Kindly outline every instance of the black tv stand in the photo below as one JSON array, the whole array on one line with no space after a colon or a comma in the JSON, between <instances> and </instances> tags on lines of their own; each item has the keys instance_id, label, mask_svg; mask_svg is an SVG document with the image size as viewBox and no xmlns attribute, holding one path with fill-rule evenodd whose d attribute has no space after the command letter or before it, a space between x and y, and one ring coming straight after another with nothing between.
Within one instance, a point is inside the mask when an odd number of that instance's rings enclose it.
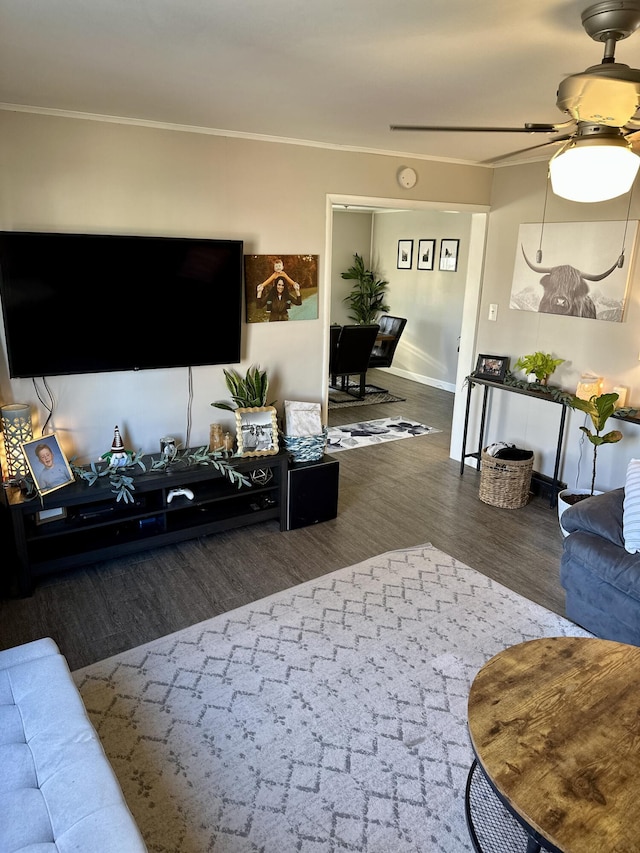
<instances>
[{"instance_id":1,"label":"black tv stand","mask_svg":"<svg viewBox=\"0 0 640 853\"><path fill-rule=\"evenodd\" d=\"M14 570L10 579L19 595L31 595L39 577L49 574L183 540L269 520L278 520L281 530L286 530L288 453L282 451L276 455L244 458L231 456L232 465L251 481L251 485L238 488L211 465L134 474L133 503L117 502L106 476L91 486L82 480L43 496L28 501L18 487L5 490L4 500L14 544ZM193 501L183 495L175 495L169 503L167 497L171 489L189 488L194 494ZM57 514L49 515L48 510L57 510Z\"/></svg>"}]
</instances>

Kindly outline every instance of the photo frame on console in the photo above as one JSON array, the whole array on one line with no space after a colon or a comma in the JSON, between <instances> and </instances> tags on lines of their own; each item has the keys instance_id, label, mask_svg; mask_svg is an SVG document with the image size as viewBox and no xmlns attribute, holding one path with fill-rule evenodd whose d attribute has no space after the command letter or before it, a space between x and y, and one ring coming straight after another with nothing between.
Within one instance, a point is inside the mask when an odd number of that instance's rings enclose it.
<instances>
[{"instance_id":1,"label":"photo frame on console","mask_svg":"<svg viewBox=\"0 0 640 853\"><path fill-rule=\"evenodd\" d=\"M40 495L45 495L75 481L71 468L55 434L50 434L22 443L23 451L36 488Z\"/></svg>"},{"instance_id":2,"label":"photo frame on console","mask_svg":"<svg viewBox=\"0 0 640 853\"><path fill-rule=\"evenodd\" d=\"M483 354L479 354L477 360L476 368L472 375L475 378L487 380L499 383L503 383L509 366L509 356L504 356Z\"/></svg>"},{"instance_id":3,"label":"photo frame on console","mask_svg":"<svg viewBox=\"0 0 640 853\"><path fill-rule=\"evenodd\" d=\"M235 410L237 430L237 455L244 457L257 457L277 454L279 450L278 437L277 414L275 407L271 406L264 407L239 408Z\"/></svg>"}]
</instances>

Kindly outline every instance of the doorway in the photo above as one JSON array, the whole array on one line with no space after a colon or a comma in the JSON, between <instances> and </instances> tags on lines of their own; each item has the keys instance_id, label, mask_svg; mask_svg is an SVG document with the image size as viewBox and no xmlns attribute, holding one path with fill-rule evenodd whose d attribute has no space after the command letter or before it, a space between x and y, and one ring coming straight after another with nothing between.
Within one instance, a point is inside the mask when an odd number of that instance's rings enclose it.
<instances>
[{"instance_id":1,"label":"doorway","mask_svg":"<svg viewBox=\"0 0 640 853\"><path fill-rule=\"evenodd\" d=\"M324 341L325 389L325 401L328 395L329 324L331 320L331 299L334 233L334 211L375 212L388 212L437 211L448 214L459 213L470 214L468 257L456 368L455 373L455 383L447 388L455 393L450 452L450 457L459 460L461 452L464 412L461 393L465 378L473 368L474 364L485 244L489 210L488 206L451 204L339 195L327 195L326 230L327 263L325 271L324 304L324 315L327 319ZM406 376L424 384L438 384L417 376ZM398 375L406 375L399 371Z\"/></svg>"}]
</instances>

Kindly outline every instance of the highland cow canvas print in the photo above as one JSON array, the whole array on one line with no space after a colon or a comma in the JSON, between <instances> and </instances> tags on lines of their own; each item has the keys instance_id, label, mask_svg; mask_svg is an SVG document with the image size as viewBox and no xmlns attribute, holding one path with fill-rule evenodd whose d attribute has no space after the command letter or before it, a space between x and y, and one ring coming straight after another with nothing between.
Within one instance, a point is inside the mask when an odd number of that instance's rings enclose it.
<instances>
[{"instance_id":1,"label":"highland cow canvas print","mask_svg":"<svg viewBox=\"0 0 640 853\"><path fill-rule=\"evenodd\" d=\"M248 323L275 322L318 319L318 255L245 255L244 261L245 273L246 315Z\"/></svg>"},{"instance_id":2,"label":"highland cow canvas print","mask_svg":"<svg viewBox=\"0 0 640 853\"><path fill-rule=\"evenodd\" d=\"M530 223L520 225L515 260L510 305L512 309L622 323L636 241L638 221L607 221L600 222Z\"/></svg>"}]
</instances>

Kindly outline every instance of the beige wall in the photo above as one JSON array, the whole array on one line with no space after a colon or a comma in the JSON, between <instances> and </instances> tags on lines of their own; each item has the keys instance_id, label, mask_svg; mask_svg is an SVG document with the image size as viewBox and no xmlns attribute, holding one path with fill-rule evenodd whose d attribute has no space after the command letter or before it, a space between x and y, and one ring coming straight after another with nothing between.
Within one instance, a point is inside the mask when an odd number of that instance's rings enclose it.
<instances>
[{"instance_id":1,"label":"beige wall","mask_svg":"<svg viewBox=\"0 0 640 853\"><path fill-rule=\"evenodd\" d=\"M640 285L637 262L632 272L627 308L622 324L509 309L509 301L520 223L541 221L544 206L546 163L496 169L492 195L476 352L509 355L513 366L519 356L539 350L549 352L567 361L554 373L553 382L573 392L582 372L592 372L605 378L605 391L611 391L614 385L629 386L630 403L640 407L640 365L638 359L640 347ZM488 441L505 440L535 450L537 469L551 475L555 454L555 439L561 408L554 404L531 401L513 394L498 392L493 395L488 427ZM629 196L594 205L571 203L549 193L546 212L546 222L621 221L621 235L629 203ZM621 444L603 447L599 454L597 487L605 489L623 485L628 459L640 455L640 427L610 422L608 428L620 427L626 436ZM592 445L583 442L579 426L585 423L585 416L570 411L567 425L565 462L563 474L568 486L589 486ZM635 195L629 217L640 218L640 197ZM498 322L490 322L487 318L490 303L498 304ZM613 248L614 260L622 245L618 243Z\"/></svg>"},{"instance_id":2,"label":"beige wall","mask_svg":"<svg viewBox=\"0 0 640 853\"><path fill-rule=\"evenodd\" d=\"M295 322L274 330L269 324L245 325L241 371L254 362L269 371L276 399L324 400L326 389L326 330L330 321L326 271L327 197L334 193L474 205L488 205L492 177L491 170L427 161L413 161L387 156L254 141L87 120L0 111L0 228L8 229L178 235L244 239L246 253L318 253L322 275L319 320ZM49 378L49 384L57 402L53 424L67 453L85 461L109 449L114 424L120 425L128 446L154 452L162 435L171 434L186 440L188 377L186 369ZM210 405L210 401L227 397L220 367L194 369L191 445L206 443L211 420L232 421ZM46 417L30 381L9 379L5 357L0 360L0 400L31 403L41 424ZM94 323L111 322L110 294L97 294L97 311L93 317L70 318L70 334L77 335L79 348ZM156 306L124 305L121 321L121 334L143 334L144 325L152 322ZM419 180L414 190L402 192L395 181L398 167L409 164L418 170ZM188 323L189 308L183 306L178 319Z\"/></svg>"}]
</instances>

